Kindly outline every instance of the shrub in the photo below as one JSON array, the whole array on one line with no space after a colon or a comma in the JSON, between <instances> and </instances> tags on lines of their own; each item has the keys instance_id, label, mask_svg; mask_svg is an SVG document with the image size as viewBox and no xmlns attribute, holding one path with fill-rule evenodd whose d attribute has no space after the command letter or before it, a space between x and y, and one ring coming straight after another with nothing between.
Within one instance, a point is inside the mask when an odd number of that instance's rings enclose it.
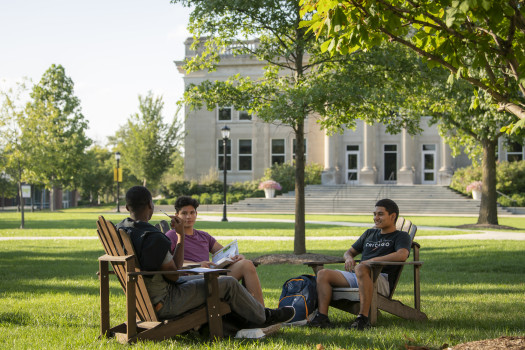
<instances>
[{"instance_id":1,"label":"shrub","mask_svg":"<svg viewBox=\"0 0 525 350\"><path fill-rule=\"evenodd\" d=\"M275 164L271 167L266 169L264 175L261 180L262 181L271 179L277 182L281 185L282 189L281 191L275 191L278 193L282 193L294 190L295 188L295 166L290 163L284 163L282 164ZM321 184L321 174L323 169L322 165L315 163L311 163L305 166L305 185L314 184Z\"/></svg>"},{"instance_id":2,"label":"shrub","mask_svg":"<svg viewBox=\"0 0 525 350\"><path fill-rule=\"evenodd\" d=\"M178 180L171 183L167 186L168 190L167 196L172 197L178 197L182 195L189 195L190 193L190 182L188 181L182 180Z\"/></svg>"},{"instance_id":3,"label":"shrub","mask_svg":"<svg viewBox=\"0 0 525 350\"><path fill-rule=\"evenodd\" d=\"M213 193L211 196L211 204L222 204L223 202L223 193Z\"/></svg>"},{"instance_id":4,"label":"shrub","mask_svg":"<svg viewBox=\"0 0 525 350\"><path fill-rule=\"evenodd\" d=\"M200 204L210 204L212 203L212 199L209 193L202 193L199 200Z\"/></svg>"},{"instance_id":5,"label":"shrub","mask_svg":"<svg viewBox=\"0 0 525 350\"><path fill-rule=\"evenodd\" d=\"M496 190L511 198L511 199L501 196L498 197L498 203L504 206L525 206L525 161L509 162L498 162L496 168L496 175L497 179ZM469 166L469 167L458 169L453 176L450 187L455 190L462 193L467 194L467 186L472 183L477 181L481 181L481 166Z\"/></svg>"}]
</instances>

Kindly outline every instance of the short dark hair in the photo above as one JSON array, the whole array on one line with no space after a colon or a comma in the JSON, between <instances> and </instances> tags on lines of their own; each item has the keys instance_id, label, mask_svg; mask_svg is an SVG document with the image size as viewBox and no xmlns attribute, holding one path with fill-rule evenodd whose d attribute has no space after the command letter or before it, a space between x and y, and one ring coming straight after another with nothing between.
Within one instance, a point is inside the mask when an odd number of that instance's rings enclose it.
<instances>
[{"instance_id":1,"label":"short dark hair","mask_svg":"<svg viewBox=\"0 0 525 350\"><path fill-rule=\"evenodd\" d=\"M148 204L152 201L152 196L150 192L146 187L142 186L132 186L126 193L126 204L130 212L139 212L146 208Z\"/></svg>"},{"instance_id":2,"label":"short dark hair","mask_svg":"<svg viewBox=\"0 0 525 350\"><path fill-rule=\"evenodd\" d=\"M193 206L196 211L199 205L199 201L189 196L181 196L176 199L174 206L177 214L183 207L190 205Z\"/></svg>"},{"instance_id":3,"label":"short dark hair","mask_svg":"<svg viewBox=\"0 0 525 350\"><path fill-rule=\"evenodd\" d=\"M399 218L399 210L398 206L393 200L389 199L381 199L374 205L377 207L384 207L389 214L395 213L396 214L395 221L396 223L398 216Z\"/></svg>"}]
</instances>

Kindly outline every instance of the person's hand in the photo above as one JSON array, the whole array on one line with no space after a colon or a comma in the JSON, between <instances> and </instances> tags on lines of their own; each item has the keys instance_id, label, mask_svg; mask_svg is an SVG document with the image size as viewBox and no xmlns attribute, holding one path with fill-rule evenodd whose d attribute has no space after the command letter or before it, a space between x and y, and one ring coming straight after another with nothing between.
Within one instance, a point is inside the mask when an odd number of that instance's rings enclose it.
<instances>
[{"instance_id":1,"label":"person's hand","mask_svg":"<svg viewBox=\"0 0 525 350\"><path fill-rule=\"evenodd\" d=\"M232 263L238 262L239 261L244 259L246 258L242 255L238 255L234 256L230 259L232 259Z\"/></svg>"},{"instance_id":2,"label":"person's hand","mask_svg":"<svg viewBox=\"0 0 525 350\"><path fill-rule=\"evenodd\" d=\"M172 229L176 229L174 230L179 234L184 234L183 220L180 218L176 216L170 216L172 220L171 221L171 225Z\"/></svg>"},{"instance_id":3,"label":"person's hand","mask_svg":"<svg viewBox=\"0 0 525 350\"><path fill-rule=\"evenodd\" d=\"M208 261L204 261L200 262L201 267L206 268L210 268L215 265L212 262Z\"/></svg>"},{"instance_id":4,"label":"person's hand","mask_svg":"<svg viewBox=\"0 0 525 350\"><path fill-rule=\"evenodd\" d=\"M355 266L355 262L353 258L351 257L350 257L345 260L345 270L348 271L352 271Z\"/></svg>"}]
</instances>

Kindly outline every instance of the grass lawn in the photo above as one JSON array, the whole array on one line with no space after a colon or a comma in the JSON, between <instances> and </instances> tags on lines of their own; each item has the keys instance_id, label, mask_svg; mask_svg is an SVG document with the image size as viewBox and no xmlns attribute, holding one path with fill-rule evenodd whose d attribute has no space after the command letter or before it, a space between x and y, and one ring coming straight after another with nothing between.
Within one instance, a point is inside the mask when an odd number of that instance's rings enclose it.
<instances>
[{"instance_id":1,"label":"grass lawn","mask_svg":"<svg viewBox=\"0 0 525 350\"><path fill-rule=\"evenodd\" d=\"M94 224L101 213L107 219L115 223L119 222L127 216L127 212L117 213L109 211L113 207L109 208L87 208L69 209L52 213L48 212L25 212L25 229L20 231L20 213L12 211L0 212L0 237L37 236L55 237L60 236L86 236L97 237ZM199 220L196 227L211 232L216 236L281 236L294 237L294 222L223 222ZM307 220L318 221L352 222L363 223L362 227L352 227L318 223L314 224L306 224L306 237L329 236L343 236L356 237L372 225L372 217L368 216L307 215ZM476 218L468 217L409 217L418 226L434 226L450 227L475 222ZM453 235L470 233L468 230L441 230L437 228L428 230L418 230L417 237L432 235ZM525 219L521 217L505 217L500 219L500 223L525 230ZM235 214L230 217L248 217L264 219L284 219L293 220L293 216L285 214L280 215L256 214L245 215ZM153 216L153 223L165 219L164 215L159 213Z\"/></svg>"},{"instance_id":2,"label":"grass lawn","mask_svg":"<svg viewBox=\"0 0 525 350\"><path fill-rule=\"evenodd\" d=\"M361 333L346 330L353 316L331 308L330 316L336 327L327 331L302 327L284 329L274 336L260 342L227 340L211 344L196 335L182 336L159 343L145 342L134 346L139 349L286 349L315 349L316 344L323 344L326 349L405 349L405 344L425 346L438 350L445 344L453 345L474 340L494 338L504 335L523 336L525 332L525 241L458 241L424 240L421 250L421 258L424 262L421 278L422 309L429 317L429 322L412 322L383 313L376 328ZM0 241L0 349L97 349L101 348L120 349L124 347L113 340L98 340L99 322L99 293L96 272L98 268L97 258L104 252L98 240L56 240ZM26 230L18 230L19 218L15 213L0 213L0 236L82 236L95 235L96 212L72 210L61 213L28 213ZM276 307L283 283L286 279L311 271L303 265L263 265L258 267L267 306ZM269 230L258 234L276 236L289 235L290 226L268 225L253 228L253 223L208 223L209 229L214 235L239 236L260 232L265 226ZM240 241L240 250L249 258L272 253L292 253L293 241ZM347 242L307 241L308 252L339 256L347 249ZM124 319L124 296L116 279L111 282L113 324ZM407 268L396 291L396 297L408 304L412 303L411 274ZM322 234L315 226L309 234L325 235L328 228L321 224ZM120 221L125 215L105 214L107 218L115 222Z\"/></svg>"}]
</instances>

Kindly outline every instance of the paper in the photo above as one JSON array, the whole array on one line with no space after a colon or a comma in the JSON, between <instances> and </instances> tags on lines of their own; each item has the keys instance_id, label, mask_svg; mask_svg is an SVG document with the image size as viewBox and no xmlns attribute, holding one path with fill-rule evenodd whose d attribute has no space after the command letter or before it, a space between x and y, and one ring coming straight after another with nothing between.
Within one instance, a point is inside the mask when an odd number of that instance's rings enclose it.
<instances>
[{"instance_id":1,"label":"paper","mask_svg":"<svg viewBox=\"0 0 525 350\"><path fill-rule=\"evenodd\" d=\"M227 266L233 262L232 257L239 255L237 240L236 239L212 255L212 262L216 268L221 268Z\"/></svg>"}]
</instances>

